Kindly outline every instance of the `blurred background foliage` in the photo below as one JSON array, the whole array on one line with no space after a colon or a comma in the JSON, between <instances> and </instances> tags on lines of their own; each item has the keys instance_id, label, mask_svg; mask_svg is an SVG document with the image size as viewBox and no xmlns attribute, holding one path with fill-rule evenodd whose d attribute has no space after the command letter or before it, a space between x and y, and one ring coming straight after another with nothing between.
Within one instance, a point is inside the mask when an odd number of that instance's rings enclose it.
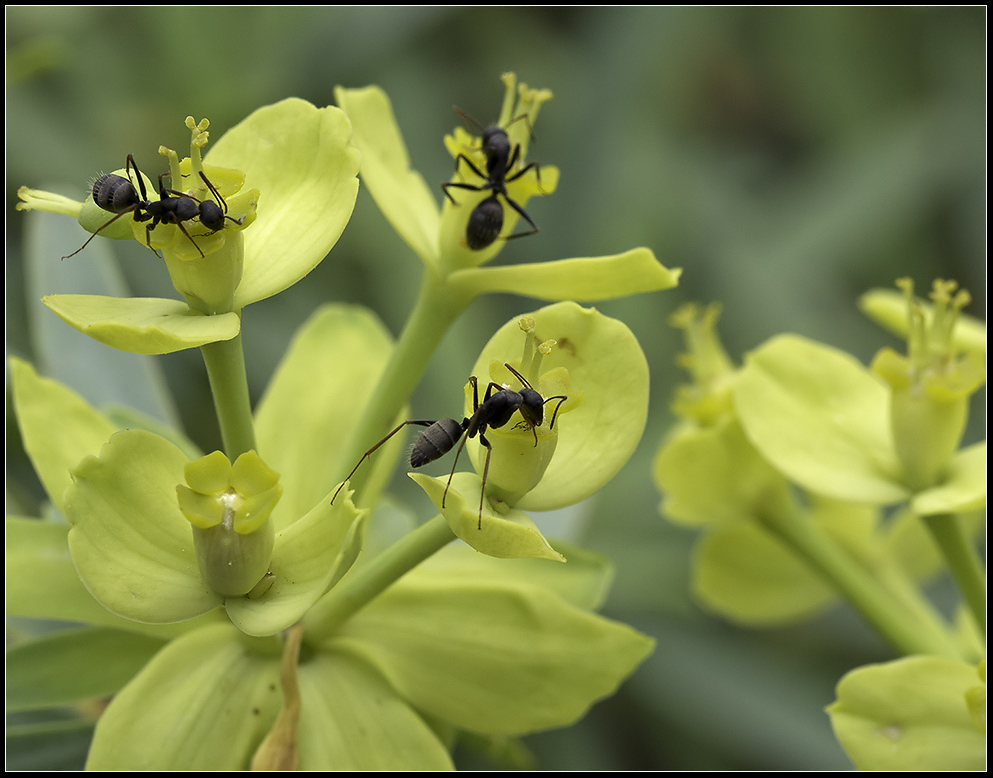
<instances>
[{"instance_id":1,"label":"blurred background foliage","mask_svg":"<svg viewBox=\"0 0 993 778\"><path fill-rule=\"evenodd\" d=\"M986 287L986 10L973 8L131 8L7 7L7 347L99 403L112 399L116 375L161 370L186 431L207 451L220 444L202 363L196 351L162 357L153 369L131 354L109 372L103 348L68 329L38 303L42 293L84 291L112 252L133 295L173 297L164 266L134 242L95 241L84 253L60 264L88 235L65 218L39 222L13 211L18 185L50 189L82 199L98 174L120 168L130 152L148 173L164 167L159 144L182 150L188 141L185 116L209 117L215 138L258 107L292 95L328 105L334 86L380 85L391 98L415 166L430 183L448 180L454 166L440 139L458 123L453 104L487 124L499 113L503 70L556 95L541 115L530 157L563 171L558 192L528 205L541 234L509 245L497 261L510 263L615 253L644 244L667 266L686 268L678 290L599 304L601 311L625 320L642 342L652 369L652 416L637 454L613 483L583 506L538 521L614 559L617 579L605 611L657 638L658 650L615 697L598 705L577 726L528 738L538 767L568 769L842 769L850 766L832 735L824 712L839 677L850 668L891 654L845 607L796 627L752 632L702 613L687 592L693 534L663 521L649 476L651 459L674 419L667 405L681 375L673 363L682 341L666 318L683 301L723 302L723 339L735 359L776 333L792 331L850 351L864 362L891 339L857 313L857 295L909 274L923 293L935 277L955 278L974 295L970 313L984 319ZM295 329L323 301L368 305L398 334L409 310L422 268L362 190L352 221L327 261L292 290L248 308L243 328L253 399L258 399ZM510 317L540 306L523 288L519 295L476 300L435 356L411 404L416 418L451 416L460 407L466 372L491 334ZM10 748L8 758L36 769L81 766L87 730L56 719ZM37 512L43 496L23 458L7 401L8 512ZM41 241L53 263L45 273L25 269L24 253L31 241ZM429 505L400 475L395 489L425 516ZM967 442L983 439L985 395L978 397ZM469 744L456 754L463 767L495 765ZM168 420L169 400L122 398ZM59 359L38 345L45 337L66 342Z\"/></svg>"}]
</instances>

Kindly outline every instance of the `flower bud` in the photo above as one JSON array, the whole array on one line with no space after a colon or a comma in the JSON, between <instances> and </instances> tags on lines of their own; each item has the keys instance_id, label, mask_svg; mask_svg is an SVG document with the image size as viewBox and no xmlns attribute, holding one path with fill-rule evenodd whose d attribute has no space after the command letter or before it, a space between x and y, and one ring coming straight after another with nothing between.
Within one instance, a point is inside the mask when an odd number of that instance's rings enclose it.
<instances>
[{"instance_id":1,"label":"flower bud","mask_svg":"<svg viewBox=\"0 0 993 778\"><path fill-rule=\"evenodd\" d=\"M270 516L282 493L278 474L266 466L253 450L243 454L233 464L219 450L185 466L186 485L176 485L180 510L192 525L198 565L205 581L218 593L225 596L240 596L249 593L268 572L274 541L274 528Z\"/></svg>"},{"instance_id":2,"label":"flower bud","mask_svg":"<svg viewBox=\"0 0 993 778\"><path fill-rule=\"evenodd\" d=\"M969 294L963 290L953 295L957 285L952 281L935 281L931 297L935 304L930 312L913 296L913 282L909 279L902 279L896 283L905 293L908 317L908 347L906 358L889 349L882 349L874 359L871 369L891 386L890 418L896 451L903 468L903 482L912 489L919 490L934 485L944 474L959 445L967 420L969 396L985 381L985 370L981 356L971 351L960 357L954 339L954 329L960 311L969 301Z\"/></svg>"}]
</instances>

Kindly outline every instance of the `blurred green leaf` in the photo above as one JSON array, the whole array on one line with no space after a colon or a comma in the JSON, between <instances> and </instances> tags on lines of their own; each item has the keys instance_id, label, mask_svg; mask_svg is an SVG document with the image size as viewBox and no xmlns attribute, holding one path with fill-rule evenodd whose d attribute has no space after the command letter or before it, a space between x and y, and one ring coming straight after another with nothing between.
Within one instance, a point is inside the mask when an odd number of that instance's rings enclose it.
<instances>
[{"instance_id":1,"label":"blurred green leaf","mask_svg":"<svg viewBox=\"0 0 993 778\"><path fill-rule=\"evenodd\" d=\"M90 628L61 632L14 646L7 654L8 683L7 688L7 707L11 711L64 705L94 697L108 696L120 690L165 643L163 639L105 628Z\"/></svg>"}]
</instances>

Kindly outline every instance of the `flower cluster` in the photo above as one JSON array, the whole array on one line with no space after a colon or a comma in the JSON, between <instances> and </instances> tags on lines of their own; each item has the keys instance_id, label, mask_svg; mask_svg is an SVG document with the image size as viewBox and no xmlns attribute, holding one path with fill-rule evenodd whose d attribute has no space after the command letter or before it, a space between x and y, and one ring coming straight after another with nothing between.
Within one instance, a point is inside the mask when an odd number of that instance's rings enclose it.
<instances>
[{"instance_id":1,"label":"flower cluster","mask_svg":"<svg viewBox=\"0 0 993 778\"><path fill-rule=\"evenodd\" d=\"M14 403L26 449L62 522L8 518L8 608L12 614L95 624L121 671L99 693L115 693L97 726L87 766L94 769L450 769L449 732L464 730L496 739L574 722L596 700L612 692L652 650L651 639L591 612L602 603L611 575L605 558L545 538L524 512L572 504L593 494L625 464L645 429L648 367L638 342L624 324L564 299L594 300L673 287L680 273L662 267L648 249L504 269L482 267L507 241L473 252L463 240L474 197L441 209L413 170L382 91L338 89L340 109L290 100L259 109L204 152L208 122L187 120L192 139L188 159L162 147L170 169L153 185L131 158L111 183L136 190L135 200L114 215L101 191L83 203L22 189L23 208L69 214L98 237L136 240L162 256L181 300L52 294L43 302L78 331L118 350L151 355L199 347L210 381L225 451L201 452L180 431L102 411L21 360L10 361ZM404 508L401 522L384 522L379 497L397 454L390 446L331 503L348 468L402 411L433 350L469 302L482 293L518 290L524 284L556 303L505 325L488 344L474 370L487 393L519 376L541 395L542 419L514 417L491 435L492 461L470 440L469 455L482 474L456 473L451 481L414 476L442 512L417 528ZM362 181L426 266L423 286L405 332L396 343L372 312L345 305L324 305L301 327L256 409L249 403L240 333L245 308L303 279L331 250L353 211L360 157ZM559 176L552 167L524 176L528 134L549 91L529 89L508 73L501 121L515 149L507 158L507 197L523 206L531 195L553 193ZM106 657L93 656L92 666L54 702L71 703L106 676ZM91 629L60 633L45 656L79 654L93 640ZM485 169L474 139L457 133L449 148ZM541 557L570 561L569 575L548 571ZM28 644L7 659L12 672L33 655ZM518 214L509 205L503 238ZM450 543L458 535L481 553ZM355 385L376 387L356 398Z\"/></svg>"},{"instance_id":2,"label":"flower cluster","mask_svg":"<svg viewBox=\"0 0 993 778\"><path fill-rule=\"evenodd\" d=\"M978 684L974 663L981 655L985 620L985 582L972 542L979 525L976 513L986 502L986 442L960 448L969 398L984 382L985 337L977 323L959 314L969 297L949 282L935 281L931 307L914 298L910 280L901 280L902 296L876 290L862 298L863 310L908 338L907 357L883 348L868 369L841 351L792 335L777 336L750 353L740 369L729 361L715 333L717 309L685 308L672 321L686 331L691 353L683 359L695 382L679 391L674 408L685 418L658 452L653 473L663 495L662 512L671 520L706 528L694 561L694 590L704 604L736 621L757 625L789 623L808 617L843 597L901 653L932 655L854 672L839 685L839 700L831 710L837 734L857 765L868 768L919 769L914 743L940 728L961 729L959 741L929 750L928 765L973 764L982 747L963 694ZM964 594L963 627L953 630L932 608L915 583L940 570L944 560ZM913 704L933 712L913 723L900 749L878 734L908 702L906 689L919 689ZM888 701L885 710L869 703L869 695ZM889 520L882 508L897 505Z\"/></svg>"}]
</instances>

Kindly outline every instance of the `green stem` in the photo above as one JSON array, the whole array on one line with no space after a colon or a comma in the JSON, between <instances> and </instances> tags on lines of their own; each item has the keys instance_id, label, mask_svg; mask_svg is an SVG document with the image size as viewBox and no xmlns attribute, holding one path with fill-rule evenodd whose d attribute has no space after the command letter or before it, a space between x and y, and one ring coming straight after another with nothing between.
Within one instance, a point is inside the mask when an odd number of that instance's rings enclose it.
<instances>
[{"instance_id":1,"label":"green stem","mask_svg":"<svg viewBox=\"0 0 993 778\"><path fill-rule=\"evenodd\" d=\"M986 586L984 569L971 539L960 516L949 514L938 514L921 517L943 555L950 570L966 601L985 640L986 630Z\"/></svg>"},{"instance_id":2,"label":"green stem","mask_svg":"<svg viewBox=\"0 0 993 778\"><path fill-rule=\"evenodd\" d=\"M364 410L351 442L348 454L342 461L346 463L354 463L396 423L396 419L419 380L428 362L448 330L472 299L472 295L455 291L434 271L427 269L413 310L401 335L392 352L390 360ZM359 496L367 475L360 470L353 478L351 485ZM361 498L357 502L365 504Z\"/></svg>"},{"instance_id":3,"label":"green stem","mask_svg":"<svg viewBox=\"0 0 993 778\"><path fill-rule=\"evenodd\" d=\"M364 566L355 571L336 586L310 609L304 618L307 642L313 644L327 639L343 623L378 595L417 565L452 541L455 536L444 517L438 515L395 543Z\"/></svg>"},{"instance_id":4,"label":"green stem","mask_svg":"<svg viewBox=\"0 0 993 778\"><path fill-rule=\"evenodd\" d=\"M256 448L253 422L241 336L240 334L231 340L212 343L202 346L201 351L207 371L226 456L233 461L243 453Z\"/></svg>"},{"instance_id":5,"label":"green stem","mask_svg":"<svg viewBox=\"0 0 993 778\"><path fill-rule=\"evenodd\" d=\"M870 573L805 516L796 511L772 511L760 517L761 524L795 551L836 588L873 628L897 650L906 655L925 654L960 659L961 654L945 629L939 624L910 609L876 580Z\"/></svg>"}]
</instances>

